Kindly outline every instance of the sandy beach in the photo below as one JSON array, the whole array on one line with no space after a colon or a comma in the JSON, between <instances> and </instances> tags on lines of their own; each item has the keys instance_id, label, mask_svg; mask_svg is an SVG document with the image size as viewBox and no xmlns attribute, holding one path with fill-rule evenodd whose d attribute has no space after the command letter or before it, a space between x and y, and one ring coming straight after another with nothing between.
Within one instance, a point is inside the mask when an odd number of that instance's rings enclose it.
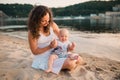
<instances>
[{"instance_id":1,"label":"sandy beach","mask_svg":"<svg viewBox=\"0 0 120 80\"><path fill-rule=\"evenodd\" d=\"M73 71L61 71L59 75L51 74L53 73L48 73L48 74L41 70L37 70L32 68L31 66L34 55L30 51L27 39L27 32L25 31L16 31L12 32L0 32L0 80L120 80L120 37L120 33L115 34L109 33L102 33L98 34L96 33L92 33L86 32L88 33L77 31L70 31L70 39L71 41L75 41L77 46L76 47L75 51L72 53L77 53L81 55L85 63L84 65L80 65Z\"/></svg>"}]
</instances>

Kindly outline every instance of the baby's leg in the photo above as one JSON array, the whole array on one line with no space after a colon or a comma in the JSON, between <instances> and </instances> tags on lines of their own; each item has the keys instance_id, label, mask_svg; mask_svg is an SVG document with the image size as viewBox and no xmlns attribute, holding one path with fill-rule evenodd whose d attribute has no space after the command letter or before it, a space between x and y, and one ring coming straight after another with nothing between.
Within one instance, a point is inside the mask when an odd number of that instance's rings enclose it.
<instances>
[{"instance_id":1,"label":"baby's leg","mask_svg":"<svg viewBox=\"0 0 120 80\"><path fill-rule=\"evenodd\" d=\"M58 58L59 57L55 54L51 54L53 55L50 55L48 63L48 70L47 68L46 72L52 72L52 67L54 60Z\"/></svg>"}]
</instances>

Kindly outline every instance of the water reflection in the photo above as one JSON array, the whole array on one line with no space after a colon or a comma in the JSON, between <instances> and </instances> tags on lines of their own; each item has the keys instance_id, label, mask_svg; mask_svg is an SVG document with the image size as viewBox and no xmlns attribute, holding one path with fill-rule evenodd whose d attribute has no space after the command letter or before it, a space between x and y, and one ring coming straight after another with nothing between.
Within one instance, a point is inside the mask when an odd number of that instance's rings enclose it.
<instances>
[{"instance_id":1,"label":"water reflection","mask_svg":"<svg viewBox=\"0 0 120 80\"><path fill-rule=\"evenodd\" d=\"M67 26L71 28L71 29L76 28L77 30L86 31L99 32L97 33L102 32L119 32L120 30L120 17L114 17L116 16L112 17L102 18L98 18L94 17L96 18L92 18L78 19L64 20L57 20L55 21L58 25Z\"/></svg>"}]
</instances>

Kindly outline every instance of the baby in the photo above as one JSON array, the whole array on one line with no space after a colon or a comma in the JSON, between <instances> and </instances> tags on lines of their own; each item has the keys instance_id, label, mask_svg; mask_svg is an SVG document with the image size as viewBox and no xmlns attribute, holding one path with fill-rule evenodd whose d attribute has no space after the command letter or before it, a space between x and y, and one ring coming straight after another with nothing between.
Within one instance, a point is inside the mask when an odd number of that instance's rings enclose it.
<instances>
[{"instance_id":1,"label":"baby","mask_svg":"<svg viewBox=\"0 0 120 80\"><path fill-rule=\"evenodd\" d=\"M70 43L69 39L68 41L69 33L67 29L61 29L58 38L59 36L59 40L57 42L58 44L56 48L54 49L52 54L50 55L48 63L48 70L47 68L46 72L52 72L52 66L55 59L60 58L65 58L76 59L77 61L78 55L77 54L73 54L69 53L73 50L74 50L75 46L75 43L74 42Z\"/></svg>"}]
</instances>

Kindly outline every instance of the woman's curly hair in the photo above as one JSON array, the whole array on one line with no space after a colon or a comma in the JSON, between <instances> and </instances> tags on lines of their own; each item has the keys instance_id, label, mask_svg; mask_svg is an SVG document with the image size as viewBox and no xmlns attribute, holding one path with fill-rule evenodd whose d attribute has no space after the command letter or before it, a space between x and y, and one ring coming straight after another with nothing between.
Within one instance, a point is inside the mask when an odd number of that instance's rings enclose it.
<instances>
[{"instance_id":1,"label":"woman's curly hair","mask_svg":"<svg viewBox=\"0 0 120 80\"><path fill-rule=\"evenodd\" d=\"M46 33L50 31L50 24L52 24L53 20L52 12L48 7L40 5L41 6L35 6L31 11L29 15L28 22L28 29L31 33L33 37L34 38L38 38L40 36L39 31L40 26L39 25L41 21L42 18L48 13L50 17L49 24L45 27L44 28L44 32L46 32Z\"/></svg>"}]
</instances>

